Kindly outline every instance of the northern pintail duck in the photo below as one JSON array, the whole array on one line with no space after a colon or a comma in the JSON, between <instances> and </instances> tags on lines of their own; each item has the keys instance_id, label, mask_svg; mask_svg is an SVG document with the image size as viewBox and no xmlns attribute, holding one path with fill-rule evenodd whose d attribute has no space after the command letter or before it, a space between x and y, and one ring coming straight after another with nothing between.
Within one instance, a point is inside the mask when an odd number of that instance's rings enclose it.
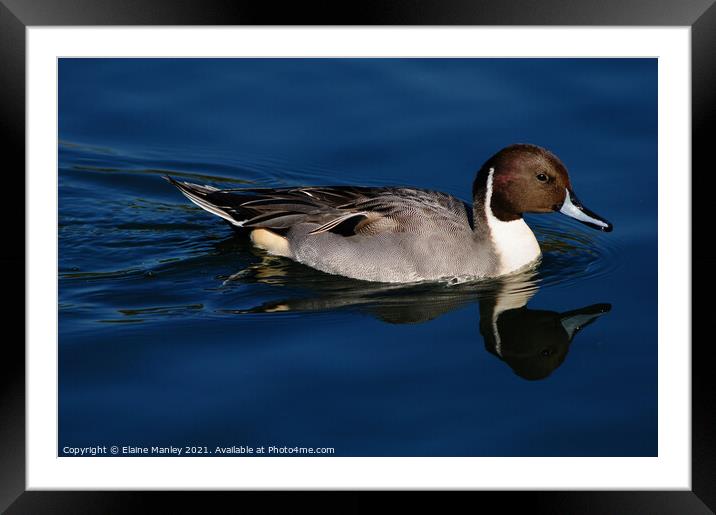
<instances>
[{"instance_id":1,"label":"northern pintail duck","mask_svg":"<svg viewBox=\"0 0 716 515\"><path fill-rule=\"evenodd\" d=\"M542 256L537 240L523 218L523 213L543 213L558 211L596 229L611 231L612 225L583 206L574 194L566 168L554 154L536 145L518 144L502 149L483 164L474 181L472 206L448 194L425 189L393 187L316 186L284 188L219 189L166 178L196 205L226 220L235 227L250 231L250 237L255 245L275 255L283 256L322 271L362 280L401 283L459 278L486 278L506 275L534 264Z\"/></svg>"}]
</instances>

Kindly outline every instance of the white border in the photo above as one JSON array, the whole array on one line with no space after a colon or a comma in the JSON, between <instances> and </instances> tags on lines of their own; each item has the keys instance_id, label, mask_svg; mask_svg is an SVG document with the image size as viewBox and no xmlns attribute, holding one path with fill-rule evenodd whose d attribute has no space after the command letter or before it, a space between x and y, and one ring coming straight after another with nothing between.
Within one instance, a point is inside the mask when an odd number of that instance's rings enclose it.
<instances>
[{"instance_id":1,"label":"white border","mask_svg":"<svg viewBox=\"0 0 716 515\"><path fill-rule=\"evenodd\" d=\"M468 27L446 28L234 28L64 28L31 27L27 33L27 385L27 489L75 489L392 488L567 489L691 489L690 464L690 262L690 28L615 28L593 27L528 28ZM531 57L639 56L659 58L659 349L658 386L659 458L83 458L56 458L57 306L57 254L57 138L56 61L58 56L420 56Z\"/></svg>"}]
</instances>

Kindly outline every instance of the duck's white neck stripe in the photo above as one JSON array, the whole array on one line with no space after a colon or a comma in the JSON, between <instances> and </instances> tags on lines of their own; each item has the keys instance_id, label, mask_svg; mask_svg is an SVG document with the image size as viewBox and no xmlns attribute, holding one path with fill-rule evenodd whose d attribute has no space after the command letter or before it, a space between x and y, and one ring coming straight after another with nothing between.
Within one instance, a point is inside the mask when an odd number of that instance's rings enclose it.
<instances>
[{"instance_id":1,"label":"duck's white neck stripe","mask_svg":"<svg viewBox=\"0 0 716 515\"><path fill-rule=\"evenodd\" d=\"M507 274L523 267L535 261L541 254L539 246L534 235L522 218L510 221L502 221L495 216L491 208L493 189L493 177L495 169L490 167L487 180L485 199L485 214L491 237L496 249L500 262L498 275Z\"/></svg>"},{"instance_id":2,"label":"duck's white neck stripe","mask_svg":"<svg viewBox=\"0 0 716 515\"><path fill-rule=\"evenodd\" d=\"M489 219L494 216L491 209L491 202L493 190L493 184L494 166L489 169L486 185L486 191L484 204L486 217Z\"/></svg>"},{"instance_id":3,"label":"duck's white neck stripe","mask_svg":"<svg viewBox=\"0 0 716 515\"><path fill-rule=\"evenodd\" d=\"M487 218L489 224L492 229L496 224L505 223L509 223L498 219L494 214L492 210L491 206L493 191L493 179L495 168L490 168L489 170L486 187L485 204L485 214Z\"/></svg>"}]
</instances>

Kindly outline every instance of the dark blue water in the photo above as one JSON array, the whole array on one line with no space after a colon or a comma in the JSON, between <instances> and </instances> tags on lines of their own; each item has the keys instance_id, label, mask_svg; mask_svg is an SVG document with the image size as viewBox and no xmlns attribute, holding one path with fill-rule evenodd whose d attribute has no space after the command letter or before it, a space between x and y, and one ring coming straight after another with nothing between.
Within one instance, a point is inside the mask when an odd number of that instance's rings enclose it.
<instances>
[{"instance_id":1,"label":"dark blue water","mask_svg":"<svg viewBox=\"0 0 716 515\"><path fill-rule=\"evenodd\" d=\"M657 454L657 63L655 59L459 59L307 60L259 59L195 60L61 59L59 73L59 449L94 445L204 447L214 453L217 446L331 447L340 456L652 456ZM461 284L381 285L328 275L256 249L219 219L192 205L160 177L168 173L184 180L223 187L330 184L407 185L442 190L469 201L473 175L490 155L515 141L544 145L563 159L582 202L614 223L614 233L604 235L557 214L528 217L543 247L544 259L536 270L511 280ZM501 349L491 341L489 319L497 303L528 303L500 315ZM591 320L569 339L562 320L576 313Z\"/></svg>"}]
</instances>

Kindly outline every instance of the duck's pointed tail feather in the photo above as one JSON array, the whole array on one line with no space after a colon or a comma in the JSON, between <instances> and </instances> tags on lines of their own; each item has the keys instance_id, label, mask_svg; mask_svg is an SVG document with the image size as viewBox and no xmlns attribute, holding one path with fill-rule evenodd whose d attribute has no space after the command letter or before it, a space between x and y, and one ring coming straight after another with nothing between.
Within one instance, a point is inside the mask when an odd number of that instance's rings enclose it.
<instances>
[{"instance_id":1,"label":"duck's pointed tail feather","mask_svg":"<svg viewBox=\"0 0 716 515\"><path fill-rule=\"evenodd\" d=\"M216 194L222 191L212 186L204 186L186 182L180 182L169 176L163 176L164 179L179 189L179 191L193 203L205 210L226 220L233 225L238 227L242 227L245 220L235 206L226 202L222 202L221 196Z\"/></svg>"}]
</instances>

